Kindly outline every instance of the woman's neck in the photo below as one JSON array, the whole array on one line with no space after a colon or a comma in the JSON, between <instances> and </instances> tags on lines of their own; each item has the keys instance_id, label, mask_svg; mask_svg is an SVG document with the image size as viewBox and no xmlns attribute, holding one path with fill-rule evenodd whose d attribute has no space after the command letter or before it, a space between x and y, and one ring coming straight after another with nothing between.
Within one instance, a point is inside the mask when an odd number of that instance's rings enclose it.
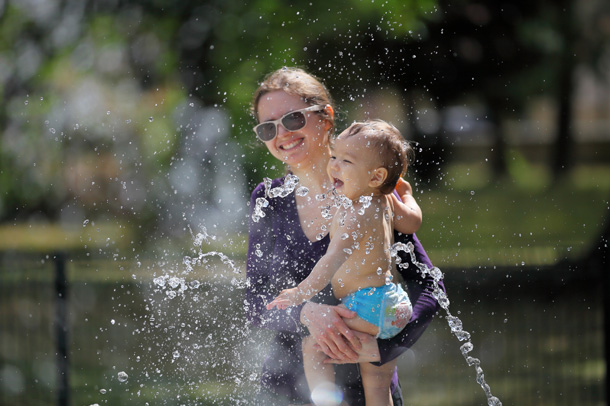
<instances>
[{"instance_id":1,"label":"woman's neck","mask_svg":"<svg viewBox=\"0 0 610 406\"><path fill-rule=\"evenodd\" d=\"M324 193L332 187L326 169L328 161L324 162L319 162L306 167L290 167L291 172L299 178L299 183L303 186L307 187L310 191L310 193L317 194Z\"/></svg>"}]
</instances>

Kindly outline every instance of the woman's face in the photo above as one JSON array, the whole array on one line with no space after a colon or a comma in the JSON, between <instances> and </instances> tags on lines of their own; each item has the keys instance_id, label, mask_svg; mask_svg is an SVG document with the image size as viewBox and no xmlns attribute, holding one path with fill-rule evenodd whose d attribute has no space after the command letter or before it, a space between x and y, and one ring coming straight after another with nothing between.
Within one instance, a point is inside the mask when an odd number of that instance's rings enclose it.
<instances>
[{"instance_id":1,"label":"woman's face","mask_svg":"<svg viewBox=\"0 0 610 406\"><path fill-rule=\"evenodd\" d=\"M302 129L295 131L288 131L281 125L277 125L277 134L275 138L265 143L272 155L292 168L306 168L311 165L320 164L325 165L329 158L328 135L329 124L320 113L306 111L307 123ZM281 91L275 91L264 94L258 101L258 115L259 123L279 119L287 113L309 107L300 97Z\"/></svg>"}]
</instances>

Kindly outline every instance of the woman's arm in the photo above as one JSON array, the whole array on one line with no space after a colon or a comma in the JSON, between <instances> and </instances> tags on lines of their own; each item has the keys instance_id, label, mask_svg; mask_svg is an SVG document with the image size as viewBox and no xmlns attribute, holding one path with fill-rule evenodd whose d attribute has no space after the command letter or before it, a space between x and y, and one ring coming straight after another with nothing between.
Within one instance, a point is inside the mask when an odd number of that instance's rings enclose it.
<instances>
[{"instance_id":1,"label":"woman's arm","mask_svg":"<svg viewBox=\"0 0 610 406\"><path fill-rule=\"evenodd\" d=\"M425 331L440 307L433 295L434 287L434 279L428 274L423 278L416 264L412 262L410 255L406 253L400 253L402 263L408 263L409 267L399 267L399 271L408 287L408 291L413 307L413 312L411 320L399 334L391 339L385 340L377 340L379 345L381 359L380 363L383 364L396 358L413 345ZM414 234L406 235L399 233L395 233L395 242L412 243L416 261L431 270L432 265L422 245ZM440 289L445 290L442 279L438 284Z\"/></svg>"},{"instance_id":2,"label":"woman's arm","mask_svg":"<svg viewBox=\"0 0 610 406\"><path fill-rule=\"evenodd\" d=\"M285 331L293 333L303 333L299 319L301 306L295 307L283 312L269 311L265 308L265 304L269 302L280 291L283 286L277 286L280 282L271 276L271 268L273 260L278 230L274 230L274 216L278 216L273 205L276 202L270 199L270 206L262 210L267 215L255 221L251 218L257 198L265 197L265 189L262 182L251 194L248 242L248 250L246 270L247 286L245 294L244 307L248 321L255 326L280 331Z\"/></svg>"}]
</instances>

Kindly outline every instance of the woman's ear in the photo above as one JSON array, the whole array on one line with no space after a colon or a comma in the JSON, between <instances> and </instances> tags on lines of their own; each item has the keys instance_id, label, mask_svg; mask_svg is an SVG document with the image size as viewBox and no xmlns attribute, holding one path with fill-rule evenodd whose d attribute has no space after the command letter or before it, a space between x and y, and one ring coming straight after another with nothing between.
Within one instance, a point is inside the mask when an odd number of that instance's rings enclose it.
<instances>
[{"instance_id":1,"label":"woman's ear","mask_svg":"<svg viewBox=\"0 0 610 406\"><path fill-rule=\"evenodd\" d=\"M380 167L372 171L370 180L369 181L369 186L374 188L378 188L384 183L388 176L388 171L385 167Z\"/></svg>"},{"instance_id":2,"label":"woman's ear","mask_svg":"<svg viewBox=\"0 0 610 406\"><path fill-rule=\"evenodd\" d=\"M333 127L332 120L328 119L325 119L325 128L326 136L328 137L330 136L330 132ZM324 111L331 119L334 118L334 111L331 105L327 104L324 109ZM327 143L331 141L327 137L326 141Z\"/></svg>"}]
</instances>

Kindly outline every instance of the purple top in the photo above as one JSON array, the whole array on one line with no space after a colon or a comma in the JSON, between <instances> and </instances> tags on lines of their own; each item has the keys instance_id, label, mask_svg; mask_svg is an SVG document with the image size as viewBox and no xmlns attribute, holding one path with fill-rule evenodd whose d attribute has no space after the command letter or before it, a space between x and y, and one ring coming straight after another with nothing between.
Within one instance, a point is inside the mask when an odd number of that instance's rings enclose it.
<instances>
[{"instance_id":1,"label":"purple top","mask_svg":"<svg viewBox=\"0 0 610 406\"><path fill-rule=\"evenodd\" d=\"M263 391L270 396L286 396L292 401L308 401L308 391L303 369L301 349L301 337L307 334L306 328L300 323L300 313L303 305L281 310L267 310L265 306L283 289L295 286L307 276L326 251L330 240L328 235L316 242L310 242L300 227L294 192L286 197L268 198L269 206L263 209L265 216L255 223L250 215L249 244L247 263L247 286L245 308L249 322L256 326L277 331L274 341L270 345L270 352L264 364L261 382ZM433 284L431 276L423 279L407 255L401 255L402 262L409 262L408 268L398 268L408 288L409 296L413 304L413 313L411 321L397 336L387 340L378 340L382 364L394 359L413 345L422 334L439 308L432 294ZM363 395L356 364L337 365L337 384L343 384L348 399L353 398L354 405ZM405 235L395 232L395 241L404 243L413 242L417 262L433 267L416 235ZM331 304L338 304L331 291L329 285L311 300ZM250 204L251 215L257 198L265 196L265 187L261 182L252 193ZM283 177L272 181L272 188L282 184ZM395 372L394 385L398 382ZM343 376L344 382L339 381Z\"/></svg>"}]
</instances>

